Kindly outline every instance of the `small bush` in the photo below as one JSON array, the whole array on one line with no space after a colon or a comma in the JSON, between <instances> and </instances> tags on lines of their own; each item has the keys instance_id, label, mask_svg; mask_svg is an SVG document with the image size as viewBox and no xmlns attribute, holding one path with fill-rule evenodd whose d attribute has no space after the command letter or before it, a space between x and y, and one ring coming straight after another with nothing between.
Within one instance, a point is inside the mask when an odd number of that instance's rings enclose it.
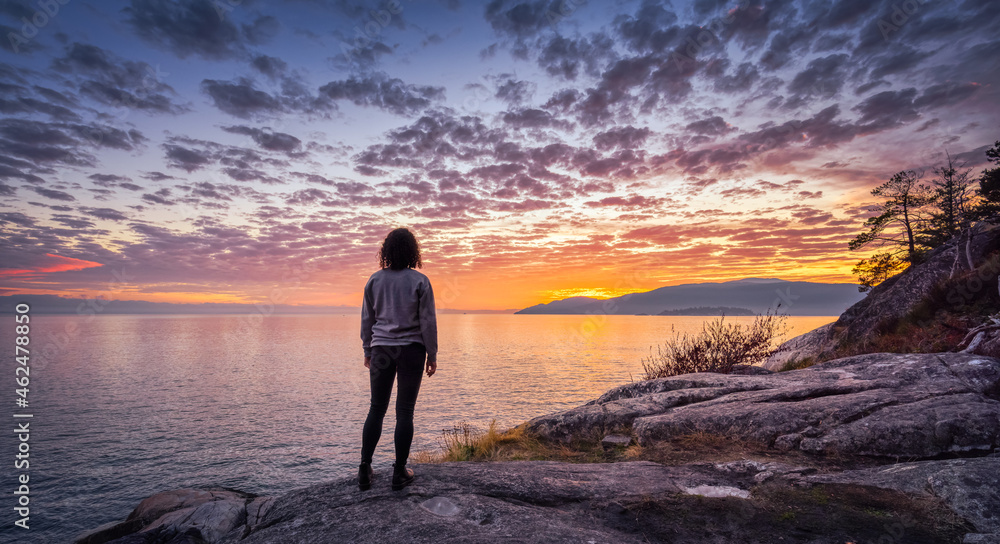
<instances>
[{"instance_id":1,"label":"small bush","mask_svg":"<svg viewBox=\"0 0 1000 544\"><path fill-rule=\"evenodd\" d=\"M765 314L756 316L751 324L727 323L724 316L706 323L701 333L694 335L686 334L675 334L674 338L657 349L657 354L642 361L646 380L696 372L707 372L730 373L735 365L752 365L761 363L776 351L776 341L786 333L786 316L769 311Z\"/></svg>"}]
</instances>

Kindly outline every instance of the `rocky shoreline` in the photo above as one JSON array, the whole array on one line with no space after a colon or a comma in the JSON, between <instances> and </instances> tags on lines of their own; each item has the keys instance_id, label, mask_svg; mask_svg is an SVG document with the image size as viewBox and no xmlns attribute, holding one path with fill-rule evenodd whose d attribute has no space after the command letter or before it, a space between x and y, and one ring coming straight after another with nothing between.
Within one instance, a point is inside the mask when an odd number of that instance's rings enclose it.
<instances>
[{"instance_id":1,"label":"rocky shoreline","mask_svg":"<svg viewBox=\"0 0 1000 544\"><path fill-rule=\"evenodd\" d=\"M452 463L418 466L420 480L402 492L391 492L386 484L361 494L347 478L295 491L273 498L249 497L230 491L178 490L144 500L135 519L165 512L141 531L110 542L228 543L357 542L573 542L639 543L653 541L704 542L995 542L998 535L980 532L996 529L996 502L980 498L996 487L999 458L904 463L887 469L826 475L801 467L743 461L685 466L665 466L650 462L583 464L551 462ZM103 542L111 527L77 542ZM978 479L974 487L961 483L962 479ZM949 508L966 521L950 517Z\"/></svg>"},{"instance_id":2,"label":"rocky shoreline","mask_svg":"<svg viewBox=\"0 0 1000 544\"><path fill-rule=\"evenodd\" d=\"M757 454L722 461L668 465L652 462L567 463L547 461L473 462L414 465L419 479L402 492L392 492L384 475L370 492L358 492L355 478L347 476L273 497L260 497L228 489L172 490L145 499L126 520L100 528L76 540L78 544L329 542L639 542L658 541L733 542L1000 542L1000 359L967 354L873 354L832 361L797 371L751 375L692 374L631 384L614 389L582 407L532 420L527 427L544 440L565 442L615 433L626 438L619 448L633 441L649 449L691 433L707 433L755 444Z\"/></svg>"}]
</instances>

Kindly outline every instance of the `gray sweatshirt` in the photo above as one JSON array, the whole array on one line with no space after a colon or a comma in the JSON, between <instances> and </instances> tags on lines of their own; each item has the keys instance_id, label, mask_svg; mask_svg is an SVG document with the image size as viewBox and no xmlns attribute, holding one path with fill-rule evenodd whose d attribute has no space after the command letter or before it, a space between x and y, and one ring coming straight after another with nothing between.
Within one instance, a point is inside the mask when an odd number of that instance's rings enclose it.
<instances>
[{"instance_id":1,"label":"gray sweatshirt","mask_svg":"<svg viewBox=\"0 0 1000 544\"><path fill-rule=\"evenodd\" d=\"M361 326L364 356L371 357L371 345L396 346L411 343L422 343L426 349L428 361L436 362L437 348L437 327L433 293L429 279L423 274L413 269L408 268L401 270L381 269L370 276L364 290Z\"/></svg>"}]
</instances>

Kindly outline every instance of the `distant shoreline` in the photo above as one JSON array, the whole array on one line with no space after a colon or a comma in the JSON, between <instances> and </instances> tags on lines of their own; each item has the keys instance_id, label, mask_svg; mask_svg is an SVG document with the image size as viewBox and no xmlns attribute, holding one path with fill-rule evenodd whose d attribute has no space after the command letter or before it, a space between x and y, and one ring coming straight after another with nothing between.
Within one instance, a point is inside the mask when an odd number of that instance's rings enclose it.
<instances>
[{"instance_id":1,"label":"distant shoreline","mask_svg":"<svg viewBox=\"0 0 1000 544\"><path fill-rule=\"evenodd\" d=\"M748 308L736 307L715 306L713 307L692 307L677 309L668 309L652 315L663 316L752 316L756 314Z\"/></svg>"}]
</instances>

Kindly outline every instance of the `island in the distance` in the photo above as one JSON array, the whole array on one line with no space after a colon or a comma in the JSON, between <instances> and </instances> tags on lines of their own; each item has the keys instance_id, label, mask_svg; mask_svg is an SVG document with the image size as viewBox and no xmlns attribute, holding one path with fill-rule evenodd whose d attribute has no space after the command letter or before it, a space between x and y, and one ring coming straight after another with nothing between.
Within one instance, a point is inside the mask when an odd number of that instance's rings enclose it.
<instances>
[{"instance_id":1,"label":"island in the distance","mask_svg":"<svg viewBox=\"0 0 1000 544\"><path fill-rule=\"evenodd\" d=\"M737 307L715 306L710 307L706 306L699 306L677 309L670 309L662 311L655 315L662 316L751 316L755 315L752 310L745 308Z\"/></svg>"},{"instance_id":2,"label":"island in the distance","mask_svg":"<svg viewBox=\"0 0 1000 544\"><path fill-rule=\"evenodd\" d=\"M774 278L746 278L740 280L712 283L687 284L661 287L650 291L629 294L609 299L600 299L585 297L573 297L536 305L520 310L516 314L590 314L613 315L715 315L719 314L661 314L664 310L681 312L708 307L734 307L750 310L750 315L763 313L770 310L793 316L837 316L854 304L865 298L856 285L848 283L823 283L785 280ZM727 311L726 315L737 315Z\"/></svg>"}]
</instances>

